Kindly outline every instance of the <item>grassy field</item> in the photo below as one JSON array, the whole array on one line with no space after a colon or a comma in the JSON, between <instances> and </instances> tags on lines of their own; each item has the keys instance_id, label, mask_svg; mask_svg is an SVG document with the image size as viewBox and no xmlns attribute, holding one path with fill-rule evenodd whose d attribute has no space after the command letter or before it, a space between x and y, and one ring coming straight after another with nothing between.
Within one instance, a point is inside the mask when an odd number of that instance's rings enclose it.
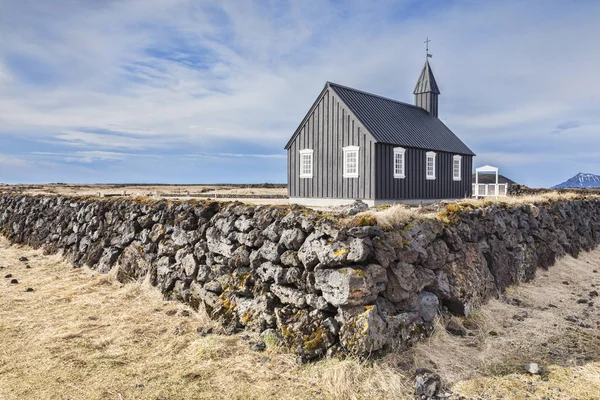
<instances>
[{"instance_id":1,"label":"grassy field","mask_svg":"<svg viewBox=\"0 0 600 400\"><path fill-rule=\"evenodd\" d=\"M187 199L194 198L208 198L218 196L219 200L227 201L234 200L240 200L235 196L242 196L242 201L257 204L289 204L288 198L280 198L287 195L287 186L283 185L174 185L163 185L139 184L135 185L117 184L21 184L18 185L0 185L0 193L15 193L33 195L105 196L119 196L124 195L138 197L148 197L159 198L163 197ZM261 197L274 197L265 199Z\"/></svg>"},{"instance_id":2,"label":"grassy field","mask_svg":"<svg viewBox=\"0 0 600 400\"><path fill-rule=\"evenodd\" d=\"M542 272L535 282L510 289L509 297L518 298L521 304L491 301L465 322L474 328L469 336L462 338L448 335L441 326L431 338L402 354L391 354L380 360L368 361L329 359L307 365L297 365L294 355L271 343L264 352L251 351L250 343L257 338L247 333L227 337L201 313L196 313L183 304L164 301L155 289L145 284L120 285L111 275L99 275L87 269L74 269L57 255L48 256L37 250L9 245L5 239L0 239L0 328L0 399L282 399L399 399L412 397L412 373L418 366L437 370L453 393L471 398L594 399L600 391L600 336L598 307L576 303L578 299L600 284L600 274L592 272L600 268L600 250L583 255L577 260L567 257L547 272ZM531 376L523 371L522 363L539 362L546 372L540 376ZM591 328L584 328L565 320L566 315L573 315ZM196 328L214 327L216 333L201 337ZM512 317L523 312L528 315L522 322ZM29 257L29 262L17 261L20 256ZM11 284L10 279L18 279L19 284Z\"/></svg>"}]
</instances>

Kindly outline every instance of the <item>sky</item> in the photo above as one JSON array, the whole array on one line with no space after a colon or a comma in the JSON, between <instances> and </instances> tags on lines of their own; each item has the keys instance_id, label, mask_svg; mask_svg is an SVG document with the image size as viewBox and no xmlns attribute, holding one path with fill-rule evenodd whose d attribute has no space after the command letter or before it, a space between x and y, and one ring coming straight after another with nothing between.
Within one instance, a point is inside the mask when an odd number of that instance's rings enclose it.
<instances>
[{"instance_id":1,"label":"sky","mask_svg":"<svg viewBox=\"0 0 600 400\"><path fill-rule=\"evenodd\" d=\"M500 173L531 187L547 187L562 182L579 172L600 173L600 48L596 39L600 37L600 2L592 0L484 1L299 0L293 1L185 0L0 0L0 183L286 183L286 153L284 147L327 80L411 103L413 90L425 58L424 38L430 38L431 63L440 91L439 117L476 153L475 166L490 164L500 168Z\"/></svg>"}]
</instances>

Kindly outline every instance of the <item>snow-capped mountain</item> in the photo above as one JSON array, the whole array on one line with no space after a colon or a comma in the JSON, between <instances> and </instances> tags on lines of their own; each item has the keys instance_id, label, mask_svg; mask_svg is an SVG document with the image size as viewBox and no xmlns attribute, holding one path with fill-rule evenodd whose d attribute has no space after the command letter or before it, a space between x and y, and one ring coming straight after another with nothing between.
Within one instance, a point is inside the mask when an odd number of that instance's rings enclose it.
<instances>
[{"instance_id":1,"label":"snow-capped mountain","mask_svg":"<svg viewBox=\"0 0 600 400\"><path fill-rule=\"evenodd\" d=\"M579 173L568 180L553 187L554 189L567 188L600 188L600 175L596 175L588 173Z\"/></svg>"}]
</instances>

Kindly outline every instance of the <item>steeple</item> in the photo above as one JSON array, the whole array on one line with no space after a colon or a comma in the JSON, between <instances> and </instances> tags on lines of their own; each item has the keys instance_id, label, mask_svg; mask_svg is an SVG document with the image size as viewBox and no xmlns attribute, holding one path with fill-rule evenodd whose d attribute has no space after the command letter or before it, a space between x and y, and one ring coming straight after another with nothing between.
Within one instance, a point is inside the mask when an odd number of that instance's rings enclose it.
<instances>
[{"instance_id":1,"label":"steeple","mask_svg":"<svg viewBox=\"0 0 600 400\"><path fill-rule=\"evenodd\" d=\"M423 68L413 93L415 96L415 105L424 109L429 112L430 115L437 118L438 116L438 96L440 92L435 79L428 60L431 55L428 54Z\"/></svg>"}]
</instances>

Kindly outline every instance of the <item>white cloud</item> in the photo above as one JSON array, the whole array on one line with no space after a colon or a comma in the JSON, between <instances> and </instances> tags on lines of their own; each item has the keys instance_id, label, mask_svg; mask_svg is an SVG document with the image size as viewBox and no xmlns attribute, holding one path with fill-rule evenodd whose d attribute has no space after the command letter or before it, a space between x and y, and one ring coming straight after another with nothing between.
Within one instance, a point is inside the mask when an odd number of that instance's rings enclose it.
<instances>
[{"instance_id":1,"label":"white cloud","mask_svg":"<svg viewBox=\"0 0 600 400\"><path fill-rule=\"evenodd\" d=\"M126 152L174 147L189 147L211 153L211 145L237 140L268 144L269 152L285 144L327 79L409 102L423 59L422 36L432 37L433 68L442 91L440 102L441 118L483 158L497 159L491 144L506 147L518 142L543 158L535 149L560 123L570 120L585 121L583 126L553 137L552 144L558 148L600 145L597 133L586 127L600 125L600 117L592 112L600 107L599 53L591 51L587 38L600 36L596 18L600 11L600 4L569 5L559 2L464 2L414 14L413 2L366 3L354 0L343 6L323 1L272 3L270 8L259 2L126 0L111 2L27 2L5 1L0 21L0 137L20 135L85 151ZM504 161L531 167L519 154L502 150Z\"/></svg>"},{"instance_id":2,"label":"white cloud","mask_svg":"<svg viewBox=\"0 0 600 400\"><path fill-rule=\"evenodd\" d=\"M21 167L27 165L26 161L22 158L9 155L1 154L0 155L0 165L2 168Z\"/></svg>"},{"instance_id":3,"label":"white cloud","mask_svg":"<svg viewBox=\"0 0 600 400\"><path fill-rule=\"evenodd\" d=\"M187 154L188 157L213 158L244 158L248 157L255 158L287 158L287 154L259 154L237 153L197 153L195 154Z\"/></svg>"},{"instance_id":4,"label":"white cloud","mask_svg":"<svg viewBox=\"0 0 600 400\"><path fill-rule=\"evenodd\" d=\"M126 153L122 152L98 151L76 151L72 152L31 152L27 156L36 159L45 160L70 162L91 163L98 161L119 161L126 160L133 157L150 158L157 158L157 155L149 154Z\"/></svg>"}]
</instances>

